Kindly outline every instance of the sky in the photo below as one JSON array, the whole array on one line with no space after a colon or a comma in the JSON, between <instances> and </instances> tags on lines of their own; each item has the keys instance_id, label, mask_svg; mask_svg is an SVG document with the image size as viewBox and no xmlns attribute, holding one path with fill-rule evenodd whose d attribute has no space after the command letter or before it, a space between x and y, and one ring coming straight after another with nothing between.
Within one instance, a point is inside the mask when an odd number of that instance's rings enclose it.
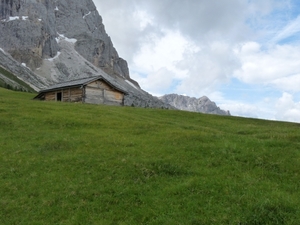
<instances>
[{"instance_id":1,"label":"sky","mask_svg":"<svg viewBox=\"0 0 300 225\"><path fill-rule=\"evenodd\" d=\"M206 95L222 109L229 110L232 115L237 116L283 121L300 122L300 0L159 0L93 0L103 20L105 28L120 56L128 62L131 78L137 81L144 90L156 96L174 93L198 98Z\"/></svg>"}]
</instances>

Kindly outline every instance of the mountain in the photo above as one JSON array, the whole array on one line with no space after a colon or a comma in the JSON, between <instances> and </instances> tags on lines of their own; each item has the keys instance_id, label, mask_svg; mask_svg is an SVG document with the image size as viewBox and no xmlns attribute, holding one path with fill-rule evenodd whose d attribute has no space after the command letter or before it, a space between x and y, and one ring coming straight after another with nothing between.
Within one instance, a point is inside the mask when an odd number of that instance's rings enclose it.
<instances>
[{"instance_id":1,"label":"mountain","mask_svg":"<svg viewBox=\"0 0 300 225\"><path fill-rule=\"evenodd\" d=\"M13 58L1 48L0 49L0 81L6 83L4 84L9 85L13 87L13 89L18 88L24 89L29 91L34 90L32 91L37 91L40 89L47 87L51 82L52 81L47 81L45 78L41 77L34 73L27 67L24 64L20 63ZM26 86L30 86L30 89L27 89ZM1 35L0 38L1 40ZM23 84L26 83L25 85Z\"/></svg>"},{"instance_id":2,"label":"mountain","mask_svg":"<svg viewBox=\"0 0 300 225\"><path fill-rule=\"evenodd\" d=\"M10 89L19 91L30 92L35 92L35 90L26 83L21 80L16 76L12 73L1 67L0 68L0 87L5 87L3 88Z\"/></svg>"},{"instance_id":3,"label":"mountain","mask_svg":"<svg viewBox=\"0 0 300 225\"><path fill-rule=\"evenodd\" d=\"M174 94L169 94L161 97L159 99L168 104L178 109L188 111L198 112L211 114L226 115L230 115L230 112L228 111L223 110L218 107L215 102L212 102L208 97L204 96L198 99L197 98L180 95Z\"/></svg>"},{"instance_id":4,"label":"mountain","mask_svg":"<svg viewBox=\"0 0 300 225\"><path fill-rule=\"evenodd\" d=\"M18 0L6 0L0 2L0 67L10 72L29 85L36 91L43 89L55 83L72 80L80 78L91 77L100 75L110 80L115 85L129 93L125 98L125 105L145 107L173 108L169 105L164 103L141 89L138 83L130 78L127 62L119 56L110 38L106 32L102 19L97 10L92 0L32 0L28 1Z\"/></svg>"},{"instance_id":5,"label":"mountain","mask_svg":"<svg viewBox=\"0 0 300 225\"><path fill-rule=\"evenodd\" d=\"M0 2L0 14L1 24L0 29L1 33L0 42L3 49L11 55L15 59L25 64L34 71L43 65L43 59L52 59L59 56L64 48L59 42L65 40L74 43L74 49L87 60L110 74L119 75L126 78L130 78L126 61L120 58L104 28L101 17L98 13L92 0L46 0L42 1L36 0L31 1L9 0ZM60 65L58 77L61 75L69 75L65 69L64 66Z\"/></svg>"}]
</instances>

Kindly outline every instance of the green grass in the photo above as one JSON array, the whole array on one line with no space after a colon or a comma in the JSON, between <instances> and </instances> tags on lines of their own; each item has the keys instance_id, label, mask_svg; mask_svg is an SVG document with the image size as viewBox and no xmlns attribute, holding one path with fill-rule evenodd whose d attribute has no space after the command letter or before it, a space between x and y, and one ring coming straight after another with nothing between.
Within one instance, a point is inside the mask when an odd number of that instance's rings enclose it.
<instances>
[{"instance_id":1,"label":"green grass","mask_svg":"<svg viewBox=\"0 0 300 225\"><path fill-rule=\"evenodd\" d=\"M216 116L178 111L95 105L33 101L34 94L15 92L0 88L0 224L157 224L237 224L242 225L259 224L300 224L300 124L231 117Z\"/></svg>"}]
</instances>

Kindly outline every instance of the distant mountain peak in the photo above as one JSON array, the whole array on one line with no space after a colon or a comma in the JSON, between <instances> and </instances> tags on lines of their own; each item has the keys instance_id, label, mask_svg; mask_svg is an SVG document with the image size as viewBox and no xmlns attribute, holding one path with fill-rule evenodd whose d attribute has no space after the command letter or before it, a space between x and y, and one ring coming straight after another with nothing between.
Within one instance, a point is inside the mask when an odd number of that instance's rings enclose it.
<instances>
[{"instance_id":1,"label":"distant mountain peak","mask_svg":"<svg viewBox=\"0 0 300 225\"><path fill-rule=\"evenodd\" d=\"M175 94L168 94L158 98L161 100L165 103L169 104L174 107L181 110L188 111L198 112L210 114L225 115L230 115L230 112L228 111L223 110L218 107L215 102L213 102L206 96L205 96L198 98Z\"/></svg>"}]
</instances>

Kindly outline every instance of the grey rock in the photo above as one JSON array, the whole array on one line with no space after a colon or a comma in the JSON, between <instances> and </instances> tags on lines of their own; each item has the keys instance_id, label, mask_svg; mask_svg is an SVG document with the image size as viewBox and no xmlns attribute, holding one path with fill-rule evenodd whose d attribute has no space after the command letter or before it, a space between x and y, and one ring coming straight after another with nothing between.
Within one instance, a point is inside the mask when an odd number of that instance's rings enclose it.
<instances>
[{"instance_id":1,"label":"grey rock","mask_svg":"<svg viewBox=\"0 0 300 225\"><path fill-rule=\"evenodd\" d=\"M33 69L38 67L42 64L42 60L48 57L52 57L57 54L58 46L55 40L57 33L55 26L55 15L50 10L53 6L52 1L47 0L43 2L39 1L32 1L10 0L0 2L0 46L16 60L21 63L25 63L29 68Z\"/></svg>"},{"instance_id":2,"label":"grey rock","mask_svg":"<svg viewBox=\"0 0 300 225\"><path fill-rule=\"evenodd\" d=\"M164 108L174 108L141 89L138 83L130 78L127 62L119 56L104 28L101 17L98 13L92 0L7 0L5 1L0 1L0 36L0 64L19 78L29 84L36 90L41 90L55 83L72 80L80 78L91 77L100 75L104 77L117 87L125 90L128 94L125 98L125 105L130 106Z\"/></svg>"},{"instance_id":3,"label":"grey rock","mask_svg":"<svg viewBox=\"0 0 300 225\"><path fill-rule=\"evenodd\" d=\"M43 59L52 58L61 50L56 40L61 34L70 39L76 39L75 50L87 60L96 66L101 68L110 75L119 76L129 79L129 73L126 61L119 57L117 52L113 46L110 38L105 31L101 16L98 13L92 0L29 0L25 1L17 0L10 0L6 1L0 1L0 46L14 58L21 63L26 63L27 66L33 70L38 69L43 63Z\"/></svg>"},{"instance_id":4,"label":"grey rock","mask_svg":"<svg viewBox=\"0 0 300 225\"><path fill-rule=\"evenodd\" d=\"M228 111L223 110L218 107L215 102L212 102L208 97L204 96L198 99L193 97L186 96L174 94L170 94L160 97L159 99L163 101L164 103L169 104L174 107L181 110L197 112L205 113L210 114L226 115L230 115L230 112Z\"/></svg>"},{"instance_id":5,"label":"grey rock","mask_svg":"<svg viewBox=\"0 0 300 225\"><path fill-rule=\"evenodd\" d=\"M41 89L45 88L51 83L48 81L44 78L40 77L35 74L24 64L23 65L15 60L11 56L0 49L0 66L11 73L15 75L18 79L23 81L29 85L35 90L37 91ZM3 80L6 80L8 85L9 84L13 86L18 87L18 84L11 79L10 79L6 77L5 79L3 74L2 76Z\"/></svg>"}]
</instances>

